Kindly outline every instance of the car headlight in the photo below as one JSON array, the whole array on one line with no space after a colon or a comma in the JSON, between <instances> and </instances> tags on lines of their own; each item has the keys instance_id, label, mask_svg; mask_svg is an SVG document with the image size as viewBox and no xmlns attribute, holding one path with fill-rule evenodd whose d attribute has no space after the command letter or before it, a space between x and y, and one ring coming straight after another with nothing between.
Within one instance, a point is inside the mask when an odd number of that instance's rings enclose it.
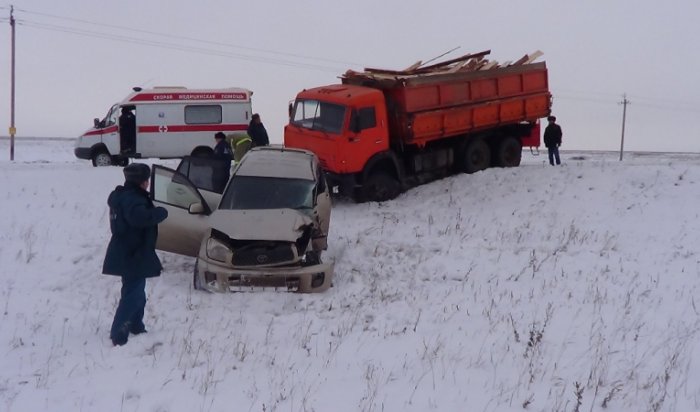
<instances>
[{"instance_id":1,"label":"car headlight","mask_svg":"<svg viewBox=\"0 0 700 412\"><path fill-rule=\"evenodd\" d=\"M212 237L210 237L207 242L206 249L206 253L208 258L221 262L230 262L233 253L229 247L217 239Z\"/></svg>"}]
</instances>

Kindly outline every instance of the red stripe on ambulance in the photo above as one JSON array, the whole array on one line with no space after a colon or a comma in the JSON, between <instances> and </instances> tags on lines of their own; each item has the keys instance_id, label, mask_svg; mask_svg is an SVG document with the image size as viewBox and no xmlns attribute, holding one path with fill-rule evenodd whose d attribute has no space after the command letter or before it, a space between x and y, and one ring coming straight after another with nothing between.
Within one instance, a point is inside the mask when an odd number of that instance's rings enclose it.
<instances>
[{"instance_id":1,"label":"red stripe on ambulance","mask_svg":"<svg viewBox=\"0 0 700 412\"><path fill-rule=\"evenodd\" d=\"M194 92L196 93L140 93L132 97L129 101L135 102L152 101L156 102L159 101L211 101L218 100L229 101L233 100L236 101L240 100L244 101L248 100L248 96L246 93L238 92L227 92L229 93L215 92L208 93L206 92L200 93Z\"/></svg>"},{"instance_id":2,"label":"red stripe on ambulance","mask_svg":"<svg viewBox=\"0 0 700 412\"><path fill-rule=\"evenodd\" d=\"M118 130L118 127L115 125L102 129L97 129L89 131L82 135L83 136L88 136L105 134L115 132Z\"/></svg>"},{"instance_id":3,"label":"red stripe on ambulance","mask_svg":"<svg viewBox=\"0 0 700 412\"><path fill-rule=\"evenodd\" d=\"M214 132L243 131L247 130L248 126L247 124L220 124L216 125L164 125L142 126L138 126L138 133L166 133L189 132Z\"/></svg>"}]
</instances>

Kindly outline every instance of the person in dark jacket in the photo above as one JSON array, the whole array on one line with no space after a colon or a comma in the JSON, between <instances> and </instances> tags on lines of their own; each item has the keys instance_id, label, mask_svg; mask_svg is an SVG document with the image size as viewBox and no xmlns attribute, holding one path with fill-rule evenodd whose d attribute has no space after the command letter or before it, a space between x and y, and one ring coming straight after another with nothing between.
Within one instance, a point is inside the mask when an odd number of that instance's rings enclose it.
<instances>
[{"instance_id":1,"label":"person in dark jacket","mask_svg":"<svg viewBox=\"0 0 700 412\"><path fill-rule=\"evenodd\" d=\"M110 209L110 229L112 234L107 250L103 266L103 274L120 276L122 281L121 296L110 331L110 338L116 347L127 343L129 333L138 334L146 332L143 320L146 300L145 287L147 278L159 276L162 269L161 264L155 250L158 233L157 225L168 217L166 208L155 207L147 192L151 169L145 164L133 163L123 169L125 180L124 186L117 186L110 194L107 202Z\"/></svg>"},{"instance_id":2,"label":"person in dark jacket","mask_svg":"<svg viewBox=\"0 0 700 412\"><path fill-rule=\"evenodd\" d=\"M548 150L549 161L550 165L554 165L555 159L557 166L561 164L559 153L559 148L562 141L562 131L560 126L556 122L556 116L549 116L547 119L549 123L544 132L544 143Z\"/></svg>"},{"instance_id":3,"label":"person in dark jacket","mask_svg":"<svg viewBox=\"0 0 700 412\"><path fill-rule=\"evenodd\" d=\"M269 145L269 140L268 135L265 128L260 119L260 115L256 113L257 114L253 114L251 121L247 130L247 134L251 137L253 143L253 147L264 146Z\"/></svg>"},{"instance_id":4,"label":"person in dark jacket","mask_svg":"<svg viewBox=\"0 0 700 412\"><path fill-rule=\"evenodd\" d=\"M231 146L227 140L226 135L222 132L217 132L215 135L215 139L216 143L214 149L214 157L219 159L224 160L229 162L229 169L231 164L233 157Z\"/></svg>"},{"instance_id":5,"label":"person in dark jacket","mask_svg":"<svg viewBox=\"0 0 700 412\"><path fill-rule=\"evenodd\" d=\"M215 135L216 144L214 148L214 158L222 160L223 167L215 169L215 174L213 177L213 183L215 191L219 193L223 193L223 190L230 177L230 172L233 155L230 144L227 140L226 135L222 132L217 132Z\"/></svg>"},{"instance_id":6,"label":"person in dark jacket","mask_svg":"<svg viewBox=\"0 0 700 412\"><path fill-rule=\"evenodd\" d=\"M133 154L136 150L136 120L131 108L123 107L119 119L120 148L121 154Z\"/></svg>"}]
</instances>

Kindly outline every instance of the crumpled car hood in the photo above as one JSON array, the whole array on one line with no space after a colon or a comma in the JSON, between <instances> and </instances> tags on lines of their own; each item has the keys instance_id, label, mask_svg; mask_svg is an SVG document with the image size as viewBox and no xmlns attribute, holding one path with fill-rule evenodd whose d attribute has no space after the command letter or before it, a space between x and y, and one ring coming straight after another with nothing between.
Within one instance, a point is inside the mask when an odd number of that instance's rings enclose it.
<instances>
[{"instance_id":1,"label":"crumpled car hood","mask_svg":"<svg viewBox=\"0 0 700 412\"><path fill-rule=\"evenodd\" d=\"M233 239L242 240L257 240L288 241L293 242L298 239L304 226L313 224L313 220L307 215L300 211L289 209L243 210L220 209L213 212L210 218L211 227L224 233Z\"/></svg>"}]
</instances>

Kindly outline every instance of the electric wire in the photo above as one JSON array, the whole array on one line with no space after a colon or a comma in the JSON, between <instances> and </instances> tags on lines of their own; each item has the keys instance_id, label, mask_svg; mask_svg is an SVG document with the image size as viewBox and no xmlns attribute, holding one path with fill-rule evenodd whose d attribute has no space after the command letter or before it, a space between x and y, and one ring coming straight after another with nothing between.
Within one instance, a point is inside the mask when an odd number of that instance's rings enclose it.
<instances>
[{"instance_id":1,"label":"electric wire","mask_svg":"<svg viewBox=\"0 0 700 412\"><path fill-rule=\"evenodd\" d=\"M73 34L93 38L100 38L123 42L150 46L222 57L265 63L282 65L292 67L303 68L335 73L341 72L345 70L337 67L326 66L310 63L299 62L270 57L249 55L229 52L193 46L182 45L155 40L143 39L116 34L99 32L63 26L41 23L23 19L16 20L18 25L43 30Z\"/></svg>"},{"instance_id":2,"label":"electric wire","mask_svg":"<svg viewBox=\"0 0 700 412\"><path fill-rule=\"evenodd\" d=\"M250 51L259 52L302 59L319 61L361 67L361 64L306 55L252 47L228 43L214 41L198 38L171 34L104 23L96 23L92 21L32 11L20 8L15 10L24 13L47 17L102 27L107 27L127 31L164 37L172 39L184 40L212 45L225 47L236 48Z\"/></svg>"}]
</instances>

